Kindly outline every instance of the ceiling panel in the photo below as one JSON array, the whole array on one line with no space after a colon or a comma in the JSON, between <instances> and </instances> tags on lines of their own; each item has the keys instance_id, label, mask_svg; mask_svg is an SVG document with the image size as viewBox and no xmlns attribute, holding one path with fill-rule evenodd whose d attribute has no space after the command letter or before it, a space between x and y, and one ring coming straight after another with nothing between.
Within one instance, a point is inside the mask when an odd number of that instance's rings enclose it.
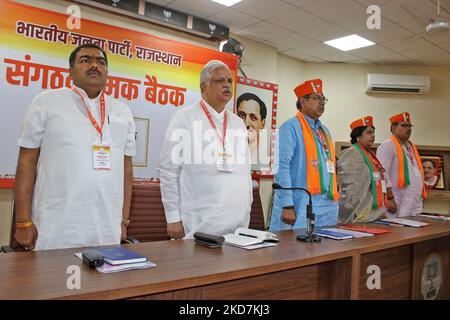
<instances>
[{"instance_id":1,"label":"ceiling panel","mask_svg":"<svg viewBox=\"0 0 450 320\"><path fill-rule=\"evenodd\" d=\"M276 16L294 9L296 8L290 4L280 0L245 0L234 5L233 4L233 8L242 12L265 20Z\"/></svg>"},{"instance_id":2,"label":"ceiling panel","mask_svg":"<svg viewBox=\"0 0 450 320\"><path fill-rule=\"evenodd\" d=\"M450 41L450 31L446 31L448 32L436 33L433 34L429 33L424 35L423 38L428 41L432 43L438 44L443 43Z\"/></svg>"},{"instance_id":3,"label":"ceiling panel","mask_svg":"<svg viewBox=\"0 0 450 320\"><path fill-rule=\"evenodd\" d=\"M446 10L450 13L450 0L442 0L440 1L441 7L442 8Z\"/></svg>"},{"instance_id":4,"label":"ceiling panel","mask_svg":"<svg viewBox=\"0 0 450 320\"><path fill-rule=\"evenodd\" d=\"M404 40L396 40L384 43L383 42L383 46L387 48L398 52L402 52L419 48L431 45L429 42L419 37L417 38L412 38Z\"/></svg>"},{"instance_id":5,"label":"ceiling panel","mask_svg":"<svg viewBox=\"0 0 450 320\"><path fill-rule=\"evenodd\" d=\"M426 46L424 47L418 48L411 50L403 52L402 54L406 56L414 59L429 58L446 54L448 53L444 50L435 46Z\"/></svg>"},{"instance_id":6,"label":"ceiling panel","mask_svg":"<svg viewBox=\"0 0 450 320\"><path fill-rule=\"evenodd\" d=\"M269 40L268 42L277 45L281 45L290 49L294 49L303 47L307 47L319 44L320 43L316 41L305 37L299 34L295 33L289 33Z\"/></svg>"},{"instance_id":7,"label":"ceiling panel","mask_svg":"<svg viewBox=\"0 0 450 320\"><path fill-rule=\"evenodd\" d=\"M384 63L439 64L448 65L448 55L450 51L450 32L438 34L424 34L426 24L424 19L418 19L414 15L436 16L436 0L404 0L419 5L421 14L411 14L400 7L401 0L243 0L229 8L208 0L151 0L147 2L165 6L219 23L230 28L231 33L261 42L276 48L278 51L305 61L342 61L346 63ZM357 34L377 43L375 46L344 52L325 45L321 42L348 35ZM368 5L380 5L382 17L380 30L369 30L366 25L368 15L366 11ZM441 16L450 21L450 0L441 0Z\"/></svg>"},{"instance_id":8,"label":"ceiling panel","mask_svg":"<svg viewBox=\"0 0 450 320\"><path fill-rule=\"evenodd\" d=\"M207 19L229 27L231 31L238 29L242 29L262 21L262 20L252 16L246 14L236 10L232 8L228 8L214 15L208 17Z\"/></svg>"},{"instance_id":9,"label":"ceiling panel","mask_svg":"<svg viewBox=\"0 0 450 320\"><path fill-rule=\"evenodd\" d=\"M333 21L334 24L352 32L357 34L362 31L368 31L367 24L367 20L369 16L365 12L359 12L355 14L342 18ZM393 22L386 18L381 18L381 29L389 25L393 24Z\"/></svg>"},{"instance_id":10,"label":"ceiling panel","mask_svg":"<svg viewBox=\"0 0 450 320\"><path fill-rule=\"evenodd\" d=\"M315 58L303 53L296 50L288 50L283 52L282 53L282 54L299 59L303 61L305 61L308 59L313 59Z\"/></svg>"},{"instance_id":11,"label":"ceiling panel","mask_svg":"<svg viewBox=\"0 0 450 320\"><path fill-rule=\"evenodd\" d=\"M330 21L351 15L357 12L365 11L366 9L362 4L357 3L353 0L338 0L340 1L332 0L318 0L301 7L304 10L310 12L326 20Z\"/></svg>"},{"instance_id":12,"label":"ceiling panel","mask_svg":"<svg viewBox=\"0 0 450 320\"><path fill-rule=\"evenodd\" d=\"M395 1L399 1L397 0L354 0L357 2L367 7L370 5L383 5L395 2Z\"/></svg>"},{"instance_id":13,"label":"ceiling panel","mask_svg":"<svg viewBox=\"0 0 450 320\"><path fill-rule=\"evenodd\" d=\"M258 23L243 29L236 30L235 33L244 36L249 35L259 40L267 40L275 38L283 35L290 32L282 28L267 22L262 22Z\"/></svg>"},{"instance_id":14,"label":"ceiling panel","mask_svg":"<svg viewBox=\"0 0 450 320\"><path fill-rule=\"evenodd\" d=\"M301 7L309 3L316 1L317 0L284 0L284 2L288 3L297 7Z\"/></svg>"},{"instance_id":15,"label":"ceiling panel","mask_svg":"<svg viewBox=\"0 0 450 320\"><path fill-rule=\"evenodd\" d=\"M323 44L318 44L308 47L302 48L296 49L296 50L313 57L320 58L326 56L330 56L341 52L343 52L339 50L327 45Z\"/></svg>"},{"instance_id":16,"label":"ceiling panel","mask_svg":"<svg viewBox=\"0 0 450 320\"><path fill-rule=\"evenodd\" d=\"M335 25L330 23L325 23L318 26L306 28L297 32L309 38L322 42L349 35L352 33Z\"/></svg>"},{"instance_id":17,"label":"ceiling panel","mask_svg":"<svg viewBox=\"0 0 450 320\"><path fill-rule=\"evenodd\" d=\"M447 55L437 56L438 57L420 59L419 62L426 65L435 66L450 66L450 54L445 54Z\"/></svg>"},{"instance_id":18,"label":"ceiling panel","mask_svg":"<svg viewBox=\"0 0 450 320\"><path fill-rule=\"evenodd\" d=\"M217 13L226 9L226 7L215 2L208 0L176 0L168 5L168 7L186 13L199 17L204 18Z\"/></svg>"},{"instance_id":19,"label":"ceiling panel","mask_svg":"<svg viewBox=\"0 0 450 320\"><path fill-rule=\"evenodd\" d=\"M414 34L400 26L396 24L392 24L378 29L361 31L359 35L364 37L367 39L376 43L383 43L396 40L401 40L410 37L414 36Z\"/></svg>"},{"instance_id":20,"label":"ceiling panel","mask_svg":"<svg viewBox=\"0 0 450 320\"><path fill-rule=\"evenodd\" d=\"M450 53L450 41L448 42L446 42L437 44L439 47L445 50L447 50L448 53Z\"/></svg>"},{"instance_id":21,"label":"ceiling panel","mask_svg":"<svg viewBox=\"0 0 450 320\"><path fill-rule=\"evenodd\" d=\"M369 59L380 58L389 57L393 54L397 54L389 49L376 45L374 46L373 46L352 50L348 52L364 59Z\"/></svg>"},{"instance_id":22,"label":"ceiling panel","mask_svg":"<svg viewBox=\"0 0 450 320\"><path fill-rule=\"evenodd\" d=\"M406 20L413 18L410 13L403 9L400 5L401 1L394 1L384 5L380 5L382 17L383 16L391 20L396 22ZM429 1L427 0L421 0L424 1ZM407 0L410 1L414 1L412 0Z\"/></svg>"},{"instance_id":23,"label":"ceiling panel","mask_svg":"<svg viewBox=\"0 0 450 320\"><path fill-rule=\"evenodd\" d=\"M298 9L294 9L282 14L272 18L268 19L269 22L276 24L292 31L297 31L306 28L322 24L327 22L320 18L305 11Z\"/></svg>"},{"instance_id":24,"label":"ceiling panel","mask_svg":"<svg viewBox=\"0 0 450 320\"><path fill-rule=\"evenodd\" d=\"M359 59L359 58L351 54L346 52L341 52L343 53L339 53L328 56L322 57L323 60L330 62L344 62L353 61Z\"/></svg>"},{"instance_id":25,"label":"ceiling panel","mask_svg":"<svg viewBox=\"0 0 450 320\"><path fill-rule=\"evenodd\" d=\"M375 63L369 60L359 59L355 60L354 60L346 62L346 63L353 64L371 64Z\"/></svg>"},{"instance_id":26,"label":"ceiling panel","mask_svg":"<svg viewBox=\"0 0 450 320\"><path fill-rule=\"evenodd\" d=\"M277 44L266 41L263 42L263 43L276 49L277 49L277 52L282 52L291 50L293 50L280 44Z\"/></svg>"},{"instance_id":27,"label":"ceiling panel","mask_svg":"<svg viewBox=\"0 0 450 320\"><path fill-rule=\"evenodd\" d=\"M377 64L400 65L410 65L412 64L417 65L418 63L417 61L407 58L405 58L394 54L390 57L386 57L381 59L372 59L373 62Z\"/></svg>"}]
</instances>

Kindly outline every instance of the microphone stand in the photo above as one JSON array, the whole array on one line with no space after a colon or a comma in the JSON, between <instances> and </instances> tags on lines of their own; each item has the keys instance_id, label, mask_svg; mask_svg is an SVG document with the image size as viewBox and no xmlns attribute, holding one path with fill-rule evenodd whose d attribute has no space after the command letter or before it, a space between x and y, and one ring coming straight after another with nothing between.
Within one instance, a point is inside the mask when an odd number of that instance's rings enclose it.
<instances>
[{"instance_id":1,"label":"microphone stand","mask_svg":"<svg viewBox=\"0 0 450 320\"><path fill-rule=\"evenodd\" d=\"M286 190L302 190L306 192L309 197L309 202L306 207L306 211L307 225L306 234L298 234L296 237L297 240L304 242L316 243L321 241L320 237L314 234L313 235L315 220L315 214L313 213L312 198L310 193L307 189L299 187L291 187L289 188L283 187L277 183L272 184L273 189Z\"/></svg>"}]
</instances>

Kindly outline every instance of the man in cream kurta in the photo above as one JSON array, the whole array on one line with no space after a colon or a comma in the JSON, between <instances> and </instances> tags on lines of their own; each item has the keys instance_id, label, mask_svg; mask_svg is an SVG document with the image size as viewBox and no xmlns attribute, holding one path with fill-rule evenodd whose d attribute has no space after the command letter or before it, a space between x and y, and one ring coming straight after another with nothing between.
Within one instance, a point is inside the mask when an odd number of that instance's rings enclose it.
<instances>
[{"instance_id":1,"label":"man in cream kurta","mask_svg":"<svg viewBox=\"0 0 450 320\"><path fill-rule=\"evenodd\" d=\"M123 235L122 219L128 217L131 194L127 194L127 184L131 182L131 158L135 153L135 127L131 110L123 103L103 94L102 90L106 81L107 71L106 55L100 48L88 45L76 48L70 58L71 72L74 82L73 89L64 88L42 92L33 100L26 114L18 143L21 148L15 186L16 228L16 237L21 245L27 250L36 250L103 245L119 244ZM100 144L107 150L109 145L110 161L103 161L103 169L96 169L96 162L94 152L94 144ZM104 124L101 124L102 104L104 108ZM95 122L101 130L101 138L95 127Z\"/></svg>"},{"instance_id":2,"label":"man in cream kurta","mask_svg":"<svg viewBox=\"0 0 450 320\"><path fill-rule=\"evenodd\" d=\"M248 227L252 200L252 192L251 169L249 157L247 131L242 119L225 109L226 104L232 97L232 78L227 66L220 61L210 61L201 72L201 83L202 97L201 102L178 111L172 118L166 132L160 156L160 162L158 168L161 184L162 199L168 225L168 235L172 238L192 238L195 231L218 235L233 233L237 227ZM225 132L225 152L221 143ZM225 164L223 158L224 153L227 159ZM224 133L224 123L226 128Z\"/></svg>"},{"instance_id":3,"label":"man in cream kurta","mask_svg":"<svg viewBox=\"0 0 450 320\"><path fill-rule=\"evenodd\" d=\"M412 129L409 113L405 112L390 118L391 124L391 131L398 140L405 155L408 166L408 172L410 181L410 185L402 188L398 186L399 171L398 158L395 145L391 138L382 143L377 150L377 156L385 170L386 188L392 187L393 199L395 202L397 211L388 209L385 214L390 217L396 217L415 216L422 213L423 207L422 191L424 187L423 178L420 172L418 160L415 158L411 142L409 140Z\"/></svg>"}]
</instances>

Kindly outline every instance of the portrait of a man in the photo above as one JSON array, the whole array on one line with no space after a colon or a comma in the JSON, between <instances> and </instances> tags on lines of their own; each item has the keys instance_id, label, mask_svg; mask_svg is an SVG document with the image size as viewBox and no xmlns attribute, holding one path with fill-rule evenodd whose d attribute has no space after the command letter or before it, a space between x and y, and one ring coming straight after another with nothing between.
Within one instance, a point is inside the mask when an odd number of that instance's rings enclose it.
<instances>
[{"instance_id":1,"label":"portrait of a man","mask_svg":"<svg viewBox=\"0 0 450 320\"><path fill-rule=\"evenodd\" d=\"M424 178L425 186L429 189L444 189L443 175L442 168L442 159L438 156L421 156L421 158L424 174Z\"/></svg>"},{"instance_id":2,"label":"portrait of a man","mask_svg":"<svg viewBox=\"0 0 450 320\"><path fill-rule=\"evenodd\" d=\"M256 95L252 93L247 92L239 96L236 103L237 115L243 120L248 131L248 135L252 164L258 163L258 153L260 138L260 130L264 128L266 120L267 112L267 108L264 102Z\"/></svg>"},{"instance_id":3,"label":"portrait of a man","mask_svg":"<svg viewBox=\"0 0 450 320\"><path fill-rule=\"evenodd\" d=\"M248 131L248 139L253 173L258 176L272 177L272 172L276 134L275 135L278 94L278 85L271 83L242 77L238 77L236 83L236 88L234 109L234 113L240 117L244 123Z\"/></svg>"}]
</instances>

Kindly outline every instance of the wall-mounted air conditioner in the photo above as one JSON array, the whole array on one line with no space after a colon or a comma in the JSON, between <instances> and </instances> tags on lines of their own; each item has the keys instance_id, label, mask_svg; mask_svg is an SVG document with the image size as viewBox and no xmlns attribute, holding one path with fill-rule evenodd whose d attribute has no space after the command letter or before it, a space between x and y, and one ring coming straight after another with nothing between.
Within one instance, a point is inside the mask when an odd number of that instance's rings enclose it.
<instances>
[{"instance_id":1,"label":"wall-mounted air conditioner","mask_svg":"<svg viewBox=\"0 0 450 320\"><path fill-rule=\"evenodd\" d=\"M369 73L367 76L367 86L366 93L389 93L412 94L425 94L429 92L431 85L431 79L429 76L407 75L383 74L377 74Z\"/></svg>"}]
</instances>

